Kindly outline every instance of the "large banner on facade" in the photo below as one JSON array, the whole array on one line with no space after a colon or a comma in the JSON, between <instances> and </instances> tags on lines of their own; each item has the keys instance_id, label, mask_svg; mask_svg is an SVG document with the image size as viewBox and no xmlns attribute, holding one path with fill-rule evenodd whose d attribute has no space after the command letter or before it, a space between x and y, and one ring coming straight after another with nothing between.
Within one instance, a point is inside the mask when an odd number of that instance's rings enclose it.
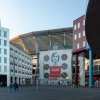
<instances>
[{"instance_id":1,"label":"large banner on facade","mask_svg":"<svg viewBox=\"0 0 100 100\"><path fill-rule=\"evenodd\" d=\"M57 78L60 78L61 74L61 67L59 66L51 66L50 69L50 78L55 78L53 79Z\"/></svg>"}]
</instances>

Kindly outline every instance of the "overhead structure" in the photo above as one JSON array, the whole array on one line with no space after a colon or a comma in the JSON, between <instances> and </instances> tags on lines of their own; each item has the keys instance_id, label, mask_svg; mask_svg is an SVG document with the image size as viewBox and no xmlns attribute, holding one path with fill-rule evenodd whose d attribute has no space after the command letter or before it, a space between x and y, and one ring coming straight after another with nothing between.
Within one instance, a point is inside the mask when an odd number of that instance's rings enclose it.
<instances>
[{"instance_id":1,"label":"overhead structure","mask_svg":"<svg viewBox=\"0 0 100 100\"><path fill-rule=\"evenodd\" d=\"M100 41L100 0L89 0L89 1L86 14L86 21L85 25L86 37L90 47L93 51L93 53L94 53L99 56L100 56L100 43L99 45Z\"/></svg>"},{"instance_id":2,"label":"overhead structure","mask_svg":"<svg viewBox=\"0 0 100 100\"><path fill-rule=\"evenodd\" d=\"M68 48L72 48L72 38L73 28L71 27L67 28L63 28L57 29L47 30L41 31L31 32L24 34L18 36L10 40L10 42L18 45L25 51L32 55L34 55L36 52L36 42L37 42L39 46L39 50L42 51L46 51L52 49L52 46L55 45L59 45L60 48L63 49L61 48L65 49Z\"/></svg>"}]
</instances>

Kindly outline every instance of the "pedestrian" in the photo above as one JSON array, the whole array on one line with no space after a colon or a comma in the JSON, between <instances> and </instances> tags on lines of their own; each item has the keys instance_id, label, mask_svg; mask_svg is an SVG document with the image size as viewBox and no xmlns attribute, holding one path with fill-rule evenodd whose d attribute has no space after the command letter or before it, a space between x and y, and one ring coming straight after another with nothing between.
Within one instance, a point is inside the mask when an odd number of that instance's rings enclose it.
<instances>
[{"instance_id":1,"label":"pedestrian","mask_svg":"<svg viewBox=\"0 0 100 100\"><path fill-rule=\"evenodd\" d=\"M15 91L18 91L18 86L17 82L14 82L13 86Z\"/></svg>"},{"instance_id":2,"label":"pedestrian","mask_svg":"<svg viewBox=\"0 0 100 100\"><path fill-rule=\"evenodd\" d=\"M0 86L2 87L2 82L0 82Z\"/></svg>"},{"instance_id":3,"label":"pedestrian","mask_svg":"<svg viewBox=\"0 0 100 100\"><path fill-rule=\"evenodd\" d=\"M9 89L10 93L13 89L13 85L14 84L10 83Z\"/></svg>"},{"instance_id":4,"label":"pedestrian","mask_svg":"<svg viewBox=\"0 0 100 100\"><path fill-rule=\"evenodd\" d=\"M75 81L73 80L72 85L73 89L75 86Z\"/></svg>"},{"instance_id":5,"label":"pedestrian","mask_svg":"<svg viewBox=\"0 0 100 100\"><path fill-rule=\"evenodd\" d=\"M99 87L99 82L100 81L96 80L96 87Z\"/></svg>"}]
</instances>

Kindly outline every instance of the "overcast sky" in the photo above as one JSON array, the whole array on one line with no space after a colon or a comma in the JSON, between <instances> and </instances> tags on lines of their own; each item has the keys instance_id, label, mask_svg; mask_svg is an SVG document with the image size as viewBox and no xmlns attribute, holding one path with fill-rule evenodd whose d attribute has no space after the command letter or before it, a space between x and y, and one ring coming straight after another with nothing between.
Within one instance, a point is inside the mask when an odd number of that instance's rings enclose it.
<instances>
[{"instance_id":1,"label":"overcast sky","mask_svg":"<svg viewBox=\"0 0 100 100\"><path fill-rule=\"evenodd\" d=\"M53 29L57 28L72 27L73 25L73 20L74 20L80 16L82 16L84 13L85 15L86 3L87 0L0 0L0 15L1 23L3 27L9 28L10 32L10 38L12 38L20 34L23 34L29 32L43 30Z\"/></svg>"}]
</instances>

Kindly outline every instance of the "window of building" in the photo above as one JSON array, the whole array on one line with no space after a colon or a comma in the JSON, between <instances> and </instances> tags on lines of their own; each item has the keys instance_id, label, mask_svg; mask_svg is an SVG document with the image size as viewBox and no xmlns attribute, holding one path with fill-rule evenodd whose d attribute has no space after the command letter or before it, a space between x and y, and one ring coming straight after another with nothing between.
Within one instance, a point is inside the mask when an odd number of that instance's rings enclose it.
<instances>
[{"instance_id":1,"label":"window of building","mask_svg":"<svg viewBox=\"0 0 100 100\"><path fill-rule=\"evenodd\" d=\"M0 67L0 72L1 70L1 65Z\"/></svg>"},{"instance_id":2,"label":"window of building","mask_svg":"<svg viewBox=\"0 0 100 100\"><path fill-rule=\"evenodd\" d=\"M78 28L80 28L80 23L78 23Z\"/></svg>"},{"instance_id":3,"label":"window of building","mask_svg":"<svg viewBox=\"0 0 100 100\"><path fill-rule=\"evenodd\" d=\"M0 46L1 44L1 38L0 40Z\"/></svg>"},{"instance_id":4,"label":"window of building","mask_svg":"<svg viewBox=\"0 0 100 100\"><path fill-rule=\"evenodd\" d=\"M15 70L15 73L17 73L17 70Z\"/></svg>"},{"instance_id":5,"label":"window of building","mask_svg":"<svg viewBox=\"0 0 100 100\"><path fill-rule=\"evenodd\" d=\"M11 72L13 72L13 69L10 69Z\"/></svg>"},{"instance_id":6,"label":"window of building","mask_svg":"<svg viewBox=\"0 0 100 100\"><path fill-rule=\"evenodd\" d=\"M78 37L81 38L81 33L80 34L79 32Z\"/></svg>"},{"instance_id":7,"label":"window of building","mask_svg":"<svg viewBox=\"0 0 100 100\"><path fill-rule=\"evenodd\" d=\"M4 46L7 46L7 40L4 40Z\"/></svg>"},{"instance_id":8,"label":"window of building","mask_svg":"<svg viewBox=\"0 0 100 100\"><path fill-rule=\"evenodd\" d=\"M85 25L85 18L83 21L83 25Z\"/></svg>"},{"instance_id":9,"label":"window of building","mask_svg":"<svg viewBox=\"0 0 100 100\"><path fill-rule=\"evenodd\" d=\"M21 67L24 68L24 66Z\"/></svg>"},{"instance_id":10,"label":"window of building","mask_svg":"<svg viewBox=\"0 0 100 100\"><path fill-rule=\"evenodd\" d=\"M21 73L21 71L17 72L20 73Z\"/></svg>"},{"instance_id":11,"label":"window of building","mask_svg":"<svg viewBox=\"0 0 100 100\"><path fill-rule=\"evenodd\" d=\"M0 55L1 53L1 47L0 49Z\"/></svg>"},{"instance_id":12,"label":"window of building","mask_svg":"<svg viewBox=\"0 0 100 100\"><path fill-rule=\"evenodd\" d=\"M4 57L4 63L7 63L7 57Z\"/></svg>"},{"instance_id":13,"label":"window of building","mask_svg":"<svg viewBox=\"0 0 100 100\"><path fill-rule=\"evenodd\" d=\"M7 33L8 32L4 31L4 37L7 37Z\"/></svg>"},{"instance_id":14,"label":"window of building","mask_svg":"<svg viewBox=\"0 0 100 100\"><path fill-rule=\"evenodd\" d=\"M14 52L17 53L16 49Z\"/></svg>"},{"instance_id":15,"label":"window of building","mask_svg":"<svg viewBox=\"0 0 100 100\"><path fill-rule=\"evenodd\" d=\"M7 55L7 49L4 49L4 55Z\"/></svg>"},{"instance_id":16,"label":"window of building","mask_svg":"<svg viewBox=\"0 0 100 100\"><path fill-rule=\"evenodd\" d=\"M78 42L77 45L77 49L79 49L80 44Z\"/></svg>"},{"instance_id":17,"label":"window of building","mask_svg":"<svg viewBox=\"0 0 100 100\"><path fill-rule=\"evenodd\" d=\"M15 65L16 66L17 66L16 62Z\"/></svg>"},{"instance_id":18,"label":"window of building","mask_svg":"<svg viewBox=\"0 0 100 100\"><path fill-rule=\"evenodd\" d=\"M14 51L12 50L14 49L10 48L11 51Z\"/></svg>"},{"instance_id":19,"label":"window of building","mask_svg":"<svg viewBox=\"0 0 100 100\"><path fill-rule=\"evenodd\" d=\"M1 56L0 58L0 64L1 62Z\"/></svg>"},{"instance_id":20,"label":"window of building","mask_svg":"<svg viewBox=\"0 0 100 100\"><path fill-rule=\"evenodd\" d=\"M83 36L85 36L85 31L83 31Z\"/></svg>"},{"instance_id":21,"label":"window of building","mask_svg":"<svg viewBox=\"0 0 100 100\"><path fill-rule=\"evenodd\" d=\"M21 67L21 65L17 66L20 67Z\"/></svg>"},{"instance_id":22,"label":"window of building","mask_svg":"<svg viewBox=\"0 0 100 100\"><path fill-rule=\"evenodd\" d=\"M86 41L83 41L83 47L87 46L86 45Z\"/></svg>"},{"instance_id":23,"label":"window of building","mask_svg":"<svg viewBox=\"0 0 100 100\"><path fill-rule=\"evenodd\" d=\"M74 25L74 30L76 30L76 25Z\"/></svg>"},{"instance_id":24,"label":"window of building","mask_svg":"<svg viewBox=\"0 0 100 100\"><path fill-rule=\"evenodd\" d=\"M74 38L75 41L77 39L77 35L75 33Z\"/></svg>"},{"instance_id":25,"label":"window of building","mask_svg":"<svg viewBox=\"0 0 100 100\"><path fill-rule=\"evenodd\" d=\"M11 65L15 65L11 62L10 63Z\"/></svg>"},{"instance_id":26,"label":"window of building","mask_svg":"<svg viewBox=\"0 0 100 100\"><path fill-rule=\"evenodd\" d=\"M17 57L14 58L17 60Z\"/></svg>"},{"instance_id":27,"label":"window of building","mask_svg":"<svg viewBox=\"0 0 100 100\"><path fill-rule=\"evenodd\" d=\"M4 66L4 72L7 72L7 66Z\"/></svg>"},{"instance_id":28,"label":"window of building","mask_svg":"<svg viewBox=\"0 0 100 100\"><path fill-rule=\"evenodd\" d=\"M20 51L18 54L21 55Z\"/></svg>"},{"instance_id":29,"label":"window of building","mask_svg":"<svg viewBox=\"0 0 100 100\"><path fill-rule=\"evenodd\" d=\"M1 35L1 29L0 31L0 37Z\"/></svg>"}]
</instances>

